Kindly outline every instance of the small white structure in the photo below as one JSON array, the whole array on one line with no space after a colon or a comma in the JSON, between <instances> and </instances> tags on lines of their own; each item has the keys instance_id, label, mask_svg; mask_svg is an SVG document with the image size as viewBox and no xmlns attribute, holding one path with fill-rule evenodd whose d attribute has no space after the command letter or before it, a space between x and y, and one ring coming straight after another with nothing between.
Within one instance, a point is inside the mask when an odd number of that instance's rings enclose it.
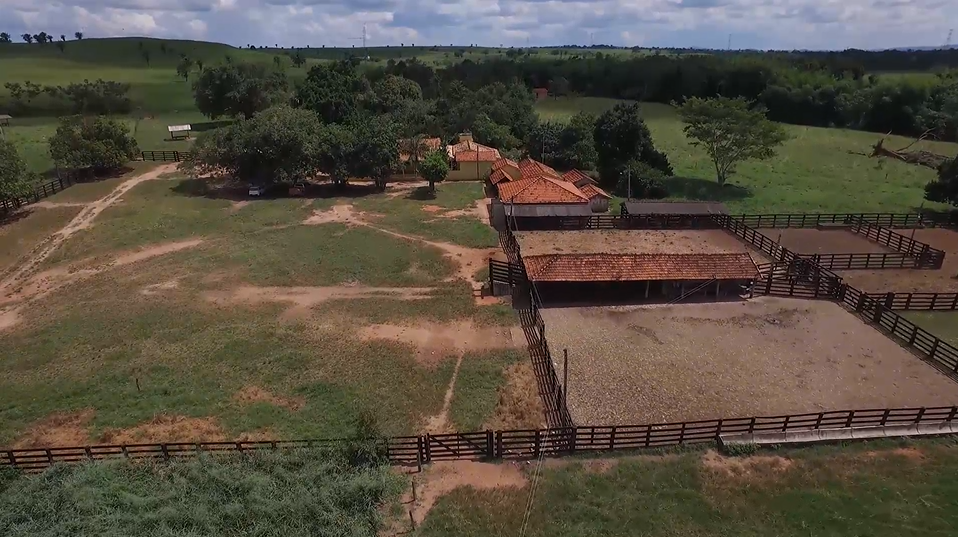
<instances>
[{"instance_id":1,"label":"small white structure","mask_svg":"<svg viewBox=\"0 0 958 537\"><path fill-rule=\"evenodd\" d=\"M168 126L168 130L171 136L171 140L175 140L180 137L190 138L191 129L191 125L187 124L188 125L174 125Z\"/></svg>"}]
</instances>

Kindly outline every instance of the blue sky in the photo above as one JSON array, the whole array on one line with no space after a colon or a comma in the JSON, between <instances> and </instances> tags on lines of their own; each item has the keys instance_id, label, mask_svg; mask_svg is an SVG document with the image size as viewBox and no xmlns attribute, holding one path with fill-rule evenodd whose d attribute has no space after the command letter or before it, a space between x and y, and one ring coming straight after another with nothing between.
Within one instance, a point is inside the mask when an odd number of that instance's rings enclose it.
<instances>
[{"instance_id":1,"label":"blue sky","mask_svg":"<svg viewBox=\"0 0 958 537\"><path fill-rule=\"evenodd\" d=\"M235 45L346 46L358 44L365 23L369 45L431 45L438 44L510 46L601 43L625 46L657 46L725 48L731 33L733 48L815 49L882 48L943 45L950 27L958 26L958 0L608 0L580 1L532 0L81 0L42 2L35 0L0 0L0 30L18 36L24 32L72 35L78 29L88 37L141 36L211 40Z\"/></svg>"}]
</instances>

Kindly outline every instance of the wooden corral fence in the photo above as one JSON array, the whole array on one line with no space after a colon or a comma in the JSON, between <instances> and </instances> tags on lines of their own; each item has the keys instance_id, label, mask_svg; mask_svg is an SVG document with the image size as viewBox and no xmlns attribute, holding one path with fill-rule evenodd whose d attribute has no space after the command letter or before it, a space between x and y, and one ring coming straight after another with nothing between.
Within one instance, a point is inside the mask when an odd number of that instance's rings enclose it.
<instances>
[{"instance_id":1,"label":"wooden corral fence","mask_svg":"<svg viewBox=\"0 0 958 537\"><path fill-rule=\"evenodd\" d=\"M489 272L490 282L494 284L499 283L513 286L518 285L528 285L528 281L525 272L524 267L507 262L489 259Z\"/></svg>"},{"instance_id":2,"label":"wooden corral fence","mask_svg":"<svg viewBox=\"0 0 958 537\"><path fill-rule=\"evenodd\" d=\"M145 161L167 161L180 162L187 159L191 154L191 152L181 151L141 151L141 159Z\"/></svg>"},{"instance_id":3,"label":"wooden corral fence","mask_svg":"<svg viewBox=\"0 0 958 537\"><path fill-rule=\"evenodd\" d=\"M752 290L753 294L819 299L835 299L839 296L842 283L840 277L826 269L802 258L795 258L788 262L767 263L758 265L760 276L753 284Z\"/></svg>"},{"instance_id":4,"label":"wooden corral fence","mask_svg":"<svg viewBox=\"0 0 958 537\"><path fill-rule=\"evenodd\" d=\"M914 258L912 268L933 269L941 269L944 259L945 253L926 244L861 219L857 219L852 227L853 231L864 236L873 241L893 249L902 254Z\"/></svg>"},{"instance_id":5,"label":"wooden corral fence","mask_svg":"<svg viewBox=\"0 0 958 537\"><path fill-rule=\"evenodd\" d=\"M0 199L0 217L4 216L28 204L37 202L44 198L51 196L75 184L76 180L72 173L64 173L59 177L51 181L35 187L33 191L24 196L5 199Z\"/></svg>"},{"instance_id":6,"label":"wooden corral fence","mask_svg":"<svg viewBox=\"0 0 958 537\"><path fill-rule=\"evenodd\" d=\"M421 465L444 460L477 460L522 459L655 448L716 442L720 435L751 433L774 433L858 427L904 426L919 424L941 424L951 422L958 416L958 406L945 407L846 410L776 416L733 418L639 425L562 427L545 429L486 431L386 438L378 441L390 463L400 465ZM346 445L350 440L302 440L297 441L213 442L113 445L0 450L0 465L28 471L39 471L55 464L114 459L167 460L206 453L249 453L262 450L328 448Z\"/></svg>"},{"instance_id":7,"label":"wooden corral fence","mask_svg":"<svg viewBox=\"0 0 958 537\"><path fill-rule=\"evenodd\" d=\"M881 302L883 307L889 310L910 311L949 311L958 310L958 293L953 292L949 293L901 293L889 292L887 293L865 293L869 298Z\"/></svg>"},{"instance_id":8,"label":"wooden corral fence","mask_svg":"<svg viewBox=\"0 0 958 537\"><path fill-rule=\"evenodd\" d=\"M787 213L785 214L750 214L734 215L732 218L750 227L757 228L813 228L825 225L843 224L850 226L859 220L869 222L882 227L918 227L924 224L927 218L917 213Z\"/></svg>"},{"instance_id":9,"label":"wooden corral fence","mask_svg":"<svg viewBox=\"0 0 958 537\"><path fill-rule=\"evenodd\" d=\"M897 252L893 253L852 253L816 254L809 256L814 262L824 268L835 270L878 269L914 269L918 263L918 259L909 255Z\"/></svg>"},{"instance_id":10,"label":"wooden corral fence","mask_svg":"<svg viewBox=\"0 0 958 537\"><path fill-rule=\"evenodd\" d=\"M507 218L508 227L513 231L570 230L630 230L651 229L714 229L720 227L710 215L686 215L678 214L646 215L598 214L589 216L566 216L523 218Z\"/></svg>"}]
</instances>

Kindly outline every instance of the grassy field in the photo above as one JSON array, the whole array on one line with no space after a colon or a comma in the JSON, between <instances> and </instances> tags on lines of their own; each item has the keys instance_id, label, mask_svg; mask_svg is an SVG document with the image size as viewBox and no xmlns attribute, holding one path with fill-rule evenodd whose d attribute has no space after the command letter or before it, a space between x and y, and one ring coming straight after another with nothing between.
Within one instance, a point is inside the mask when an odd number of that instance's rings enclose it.
<instances>
[{"instance_id":1,"label":"grassy field","mask_svg":"<svg viewBox=\"0 0 958 537\"><path fill-rule=\"evenodd\" d=\"M669 106L644 103L643 110L657 149L667 153L675 171L675 177L667 181L667 187L675 199L714 200L725 202L732 212L763 213L786 212L903 212L917 210L923 203L924 185L935 177L934 170L893 161L872 159L860 153L870 154L872 146L882 135L850 130L784 125L790 138L774 158L761 162L743 163L725 187L716 184L713 166L703 151L691 145L683 132L683 126ZM598 114L616 104L611 98L546 99L536 104L540 117L562 121L581 109ZM958 143L924 142L915 146L944 155L955 155L958 151ZM912 140L890 135L885 146L896 148L908 145ZM924 208L948 210L947 205L924 202Z\"/></svg>"},{"instance_id":2,"label":"grassy field","mask_svg":"<svg viewBox=\"0 0 958 537\"><path fill-rule=\"evenodd\" d=\"M934 335L951 344L958 347L958 312L951 311L933 312L925 312L907 311L902 313L903 316Z\"/></svg>"},{"instance_id":3,"label":"grassy field","mask_svg":"<svg viewBox=\"0 0 958 537\"><path fill-rule=\"evenodd\" d=\"M419 432L427 418L441 412L458 354L444 342L422 341L401 335L363 336L382 322L413 328L470 325L507 330L517 321L507 305L475 305L467 282L453 279L460 259L421 241L400 239L377 229L334 222L303 226L303 220L336 204L367 204L393 216L369 216L369 221L389 232L428 230L430 240L476 244L467 217L449 218L462 223L445 228L426 223L436 216L421 209L423 202L388 193L356 197L257 200L247 205L224 199L186 179L176 177L143 182L101 213L90 228L71 236L45 261L35 282L44 290L20 303L18 325L0 332L5 366L0 376L0 445L155 439L166 436L215 439L245 437L307 438L345 436L362 410L372 410L387 434ZM517 357L485 346L463 357L462 377L453 390L468 402L467 418L456 401L451 417L458 424L480 424L495 417L499 388L508 381L504 371ZM0 236L4 263L13 263L80 208L37 209ZM427 203L455 211L482 190L477 185L441 185L439 197ZM394 231L391 218L402 224Z\"/></svg>"},{"instance_id":4,"label":"grassy field","mask_svg":"<svg viewBox=\"0 0 958 537\"><path fill-rule=\"evenodd\" d=\"M196 458L164 463L114 461L68 466L31 476L0 473L0 527L5 528L4 535L96 535L102 537L211 535L311 536L315 535L373 537L385 527L386 518L397 505L405 480L384 467L350 467L346 454L313 450Z\"/></svg>"},{"instance_id":5,"label":"grassy field","mask_svg":"<svg viewBox=\"0 0 958 537\"><path fill-rule=\"evenodd\" d=\"M527 522L523 521L532 488L532 468L525 467L521 487L460 488L441 498L427 516L417 536L481 536L516 535L561 537L566 536L732 536L741 537L778 535L784 537L837 536L903 537L951 534L958 523L958 446L950 439L897 445L890 442L824 447L765 453L749 458L726 458L697 450L685 453L581 462L547 461L539 478ZM501 474L521 472L503 467Z\"/></svg>"}]
</instances>

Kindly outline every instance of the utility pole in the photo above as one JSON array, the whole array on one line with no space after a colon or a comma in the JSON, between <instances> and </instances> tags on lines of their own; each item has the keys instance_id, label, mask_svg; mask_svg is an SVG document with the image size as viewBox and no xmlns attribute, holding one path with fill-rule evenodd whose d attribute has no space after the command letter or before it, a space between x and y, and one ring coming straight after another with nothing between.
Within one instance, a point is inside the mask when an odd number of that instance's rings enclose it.
<instances>
[{"instance_id":1,"label":"utility pole","mask_svg":"<svg viewBox=\"0 0 958 537\"><path fill-rule=\"evenodd\" d=\"M947 37L943 48L947 49L950 47L953 35L953 29L950 29L947 35Z\"/></svg>"},{"instance_id":2,"label":"utility pole","mask_svg":"<svg viewBox=\"0 0 958 537\"><path fill-rule=\"evenodd\" d=\"M730 51L731 49L732 34L729 34L728 39L727 47L727 51Z\"/></svg>"}]
</instances>

